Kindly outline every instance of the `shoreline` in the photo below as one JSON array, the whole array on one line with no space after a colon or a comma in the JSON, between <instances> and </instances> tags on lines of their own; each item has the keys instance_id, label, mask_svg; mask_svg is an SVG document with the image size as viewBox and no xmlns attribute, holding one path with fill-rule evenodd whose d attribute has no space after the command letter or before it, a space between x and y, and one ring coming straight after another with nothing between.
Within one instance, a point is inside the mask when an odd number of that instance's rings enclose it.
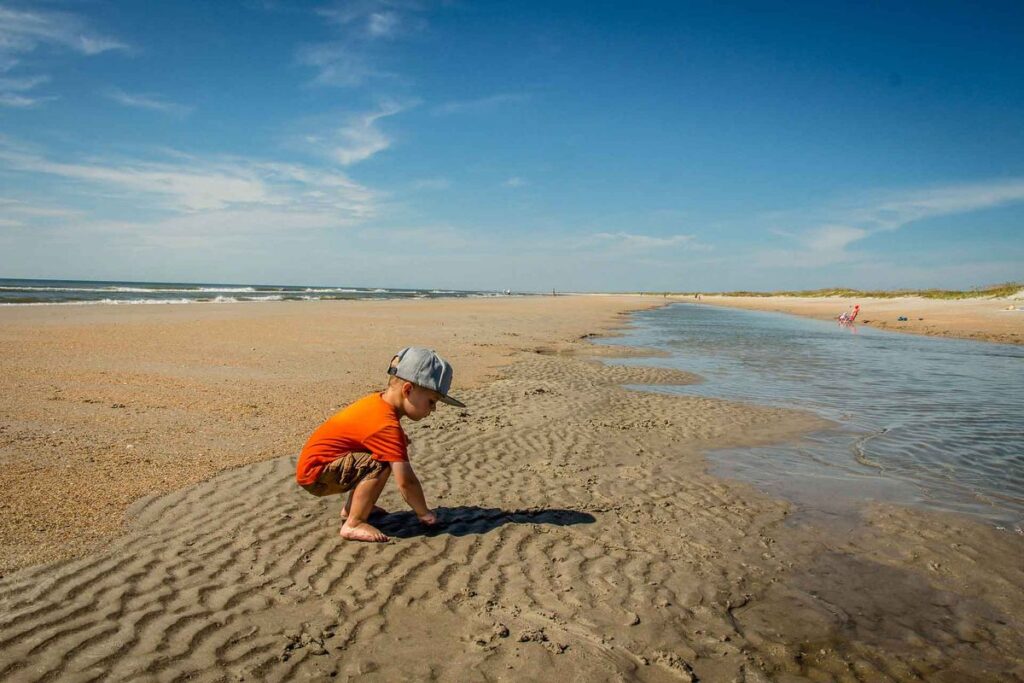
<instances>
[{"instance_id":1,"label":"shoreline","mask_svg":"<svg viewBox=\"0 0 1024 683\"><path fill-rule=\"evenodd\" d=\"M223 674L248 678L363 676L455 678L469 669L487 677L667 680L751 680L855 678L875 680L992 680L1024 677L1022 540L958 517L877 504L841 534L793 520L792 506L745 484L709 475L707 449L796 439L822 422L809 414L718 400L629 390L622 385L690 383L696 378L673 370L600 364L601 357L650 355L649 350L591 344L571 324L545 344L526 338L501 368L467 368L466 411L446 410L410 428L416 464L430 499L449 525L424 534L391 488L385 491L386 529L396 540L383 546L343 543L336 537L338 501L310 498L291 484L295 456L286 454L217 473L202 482L135 500L126 533L80 559L24 569L0 578L0 597L11 616L0 624L0 678L103 672L115 678ZM623 320L613 305L588 312L612 338ZM461 326L449 340L477 350L485 337L456 341L469 328ZM276 387L303 363L270 374ZM135 323L150 333L166 318ZM156 347L176 339L165 326ZM538 320L519 310L525 328ZM385 311L386 325L395 326L393 311Z\"/></svg>"},{"instance_id":2,"label":"shoreline","mask_svg":"<svg viewBox=\"0 0 1024 683\"><path fill-rule=\"evenodd\" d=\"M1008 344L1024 344L1024 310L1024 301L1017 299L982 299L942 300L917 297L876 298L771 296L753 297L703 295L699 302L691 297L667 297L669 301L784 313L817 319L834 321L838 315L856 304L862 306L856 324L889 331ZM907 317L907 321L898 321L900 316ZM1016 310L1007 310L1007 306L1014 306Z\"/></svg>"}]
</instances>

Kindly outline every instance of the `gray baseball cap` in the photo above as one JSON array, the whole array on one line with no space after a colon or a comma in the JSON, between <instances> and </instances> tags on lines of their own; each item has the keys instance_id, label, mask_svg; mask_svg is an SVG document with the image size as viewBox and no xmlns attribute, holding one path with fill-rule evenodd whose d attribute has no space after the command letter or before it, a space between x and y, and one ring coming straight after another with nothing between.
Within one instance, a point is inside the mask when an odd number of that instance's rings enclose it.
<instances>
[{"instance_id":1,"label":"gray baseball cap","mask_svg":"<svg viewBox=\"0 0 1024 683\"><path fill-rule=\"evenodd\" d=\"M447 395L453 378L453 369L450 363L439 356L435 351L422 347L406 347L400 351L393 357L388 370L388 374L413 383L424 388L436 391L441 395L441 401L450 405L461 407L466 407L464 403Z\"/></svg>"}]
</instances>

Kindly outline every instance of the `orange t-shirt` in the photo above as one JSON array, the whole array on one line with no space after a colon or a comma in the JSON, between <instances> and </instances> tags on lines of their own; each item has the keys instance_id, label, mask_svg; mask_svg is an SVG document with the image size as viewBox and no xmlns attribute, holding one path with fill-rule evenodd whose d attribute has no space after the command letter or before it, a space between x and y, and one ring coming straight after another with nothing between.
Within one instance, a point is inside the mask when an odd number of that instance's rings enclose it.
<instances>
[{"instance_id":1,"label":"orange t-shirt","mask_svg":"<svg viewBox=\"0 0 1024 683\"><path fill-rule=\"evenodd\" d=\"M296 481L303 485L315 483L323 467L348 452L370 452L373 459L386 462L408 461L408 438L401 427L398 415L393 407L384 401L379 393L374 393L356 401L330 418L314 431L302 450L297 462Z\"/></svg>"}]
</instances>

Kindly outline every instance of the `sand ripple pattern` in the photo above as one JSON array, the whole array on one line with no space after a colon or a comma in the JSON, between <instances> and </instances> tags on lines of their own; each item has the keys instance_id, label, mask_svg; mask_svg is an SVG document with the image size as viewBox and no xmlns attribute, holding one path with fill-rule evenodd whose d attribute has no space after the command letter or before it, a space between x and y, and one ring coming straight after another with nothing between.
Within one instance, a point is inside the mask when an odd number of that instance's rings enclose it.
<instances>
[{"instance_id":1,"label":"sand ripple pattern","mask_svg":"<svg viewBox=\"0 0 1024 683\"><path fill-rule=\"evenodd\" d=\"M425 534L409 512L396 512L379 524L394 540L381 546L345 543L337 537L339 500L311 498L292 483L294 459L289 456L227 472L205 483L135 505L129 533L99 555L25 570L0 580L0 681L342 680L357 676L374 680L541 678L556 680L913 680L937 674L956 680L995 680L990 674L1021 678L1019 604L993 608L986 593L966 597L912 583L908 568L888 568L883 580L915 586L909 596L928 603L923 622L908 616L889 627L871 627L871 619L886 619L886 606L864 597L852 608L830 578L845 576L842 549L812 544L786 524L787 506L704 474L698 446L728 437L740 442L785 438L781 413L698 398L639 394L617 385L687 382L691 377L662 370L603 366L592 361L539 354L512 367L505 378L467 396L471 410L446 409L411 430L416 468L446 526ZM859 592L871 592L882 555L858 560ZM1009 570L992 583L1009 591L1021 577ZM382 502L391 510L404 508L390 488ZM913 534L893 517L887 522L894 533Z\"/></svg>"}]
</instances>

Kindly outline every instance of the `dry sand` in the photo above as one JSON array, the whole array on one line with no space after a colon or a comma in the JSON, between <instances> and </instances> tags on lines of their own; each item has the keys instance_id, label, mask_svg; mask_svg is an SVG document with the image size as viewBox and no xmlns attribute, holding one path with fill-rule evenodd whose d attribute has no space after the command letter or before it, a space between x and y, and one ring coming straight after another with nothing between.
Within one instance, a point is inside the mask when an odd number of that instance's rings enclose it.
<instances>
[{"instance_id":1,"label":"dry sand","mask_svg":"<svg viewBox=\"0 0 1024 683\"><path fill-rule=\"evenodd\" d=\"M521 353L572 340L617 325L623 312L659 304L637 298L592 296L412 301L301 302L187 305L0 307L0 570L77 555L121 531L124 510L141 495L174 490L200 481L221 470L297 452L315 425L352 400L382 386L382 373L394 352L411 342L436 347L456 363L458 387L478 387Z\"/></svg>"},{"instance_id":2,"label":"dry sand","mask_svg":"<svg viewBox=\"0 0 1024 683\"><path fill-rule=\"evenodd\" d=\"M808 415L698 398L632 392L623 383L686 383L696 378L663 370L605 366L585 356L633 351L587 345L578 336L607 329L641 300L584 297L547 299L73 309L0 311L4 394L2 415L4 552L8 566L55 555L80 532L97 542L119 530L121 512L132 500L127 531L85 556L10 572L0 580L0 680L423 680L987 681L1024 679L1022 538L956 518L881 506L865 510L862 522L824 529L793 521L789 504L706 474L702 449L793 439L822 423ZM311 497L293 484L294 454L312 428L340 404L377 385L391 350L412 339L436 346L452 358L468 410L446 409L410 428L417 471L446 526L425 534L391 488L381 502L396 512L377 524L395 539L382 546L346 543L337 538L339 501Z\"/></svg>"},{"instance_id":3,"label":"dry sand","mask_svg":"<svg viewBox=\"0 0 1024 683\"><path fill-rule=\"evenodd\" d=\"M1024 344L1024 294L1009 298L981 298L958 300L927 299L919 297L882 298L800 297L778 296L763 297L703 296L699 303L756 310L781 312L831 321L855 304L862 306L856 323L886 330L938 336L963 338L1000 343ZM907 317L908 321L899 321L898 317Z\"/></svg>"}]
</instances>

